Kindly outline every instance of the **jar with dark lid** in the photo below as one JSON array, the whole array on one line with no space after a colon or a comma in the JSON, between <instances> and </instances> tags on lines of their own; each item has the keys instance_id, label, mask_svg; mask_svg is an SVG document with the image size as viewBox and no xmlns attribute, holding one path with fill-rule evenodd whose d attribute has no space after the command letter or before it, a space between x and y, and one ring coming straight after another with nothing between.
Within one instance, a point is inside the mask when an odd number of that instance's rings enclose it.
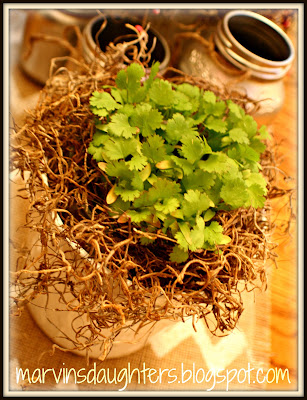
<instances>
[{"instance_id":1,"label":"jar with dark lid","mask_svg":"<svg viewBox=\"0 0 307 400\"><path fill-rule=\"evenodd\" d=\"M111 42L115 44L124 42L129 43L129 42L137 39L137 34L131 29L127 25L137 26L141 23L140 19L133 17L128 18L111 16L98 16L89 21L85 27L83 33L83 49L85 60L89 62L93 61L95 58L104 66L104 59L103 55L107 48L107 47ZM149 63L149 68L153 61L160 61L160 73L162 73L168 66L170 59L170 50L167 42L161 34L151 26L147 29L148 38L147 49L150 50L154 44L154 46ZM98 42L98 46L97 47L96 38ZM135 46L139 46L137 42Z\"/></svg>"},{"instance_id":2,"label":"jar with dark lid","mask_svg":"<svg viewBox=\"0 0 307 400\"><path fill-rule=\"evenodd\" d=\"M193 39L183 45L181 56L178 63L179 67L183 72L196 76L200 76L217 87L237 90L257 104L257 108L251 103L247 105L248 111L255 110L253 116L260 123L269 123L273 117L282 107L285 97L283 78L291 67L294 57L294 48L292 42L284 31L270 20L255 12L243 10L235 10L227 13L219 22L214 33L213 39L215 48L213 52L200 41Z\"/></svg>"}]
</instances>

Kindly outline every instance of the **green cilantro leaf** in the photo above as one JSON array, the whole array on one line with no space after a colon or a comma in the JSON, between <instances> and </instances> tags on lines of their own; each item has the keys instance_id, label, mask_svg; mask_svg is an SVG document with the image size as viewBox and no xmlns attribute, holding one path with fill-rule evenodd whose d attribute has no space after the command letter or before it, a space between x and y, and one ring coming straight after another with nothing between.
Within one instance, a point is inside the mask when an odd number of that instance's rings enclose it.
<instances>
[{"instance_id":1,"label":"green cilantro leaf","mask_svg":"<svg viewBox=\"0 0 307 400\"><path fill-rule=\"evenodd\" d=\"M152 206L161 201L165 199L174 198L178 197L181 190L180 186L175 182L165 178L156 178L149 190L143 193L139 198L135 200L134 204L133 204L135 208L138 208Z\"/></svg>"},{"instance_id":2,"label":"green cilantro leaf","mask_svg":"<svg viewBox=\"0 0 307 400\"><path fill-rule=\"evenodd\" d=\"M117 186L115 189L115 193L118 195L120 195L124 202L125 201L132 201L140 195L140 191L138 190L132 189L128 187L121 186Z\"/></svg>"},{"instance_id":3,"label":"green cilantro leaf","mask_svg":"<svg viewBox=\"0 0 307 400\"><path fill-rule=\"evenodd\" d=\"M133 104L125 104L116 112L119 114L125 114L128 118L129 120L129 118L134 112L135 107L134 106Z\"/></svg>"},{"instance_id":4,"label":"green cilantro leaf","mask_svg":"<svg viewBox=\"0 0 307 400\"><path fill-rule=\"evenodd\" d=\"M173 155L169 158L183 171L184 176L187 176L192 174L194 170L193 164L191 162L184 158L178 157Z\"/></svg>"},{"instance_id":5,"label":"green cilantro leaf","mask_svg":"<svg viewBox=\"0 0 307 400\"><path fill-rule=\"evenodd\" d=\"M142 103L135 107L135 109L131 116L131 120L130 121L131 125L139 128L142 135L146 137L154 134L157 129L161 127L161 125L163 118L162 114L157 110L152 108L150 104Z\"/></svg>"},{"instance_id":6,"label":"green cilantro leaf","mask_svg":"<svg viewBox=\"0 0 307 400\"><path fill-rule=\"evenodd\" d=\"M107 132L106 127L106 123L101 123L100 120L96 120L98 121L95 121L95 125L96 131L93 136L94 137L96 133L100 133L102 132L106 134Z\"/></svg>"},{"instance_id":7,"label":"green cilantro leaf","mask_svg":"<svg viewBox=\"0 0 307 400\"><path fill-rule=\"evenodd\" d=\"M224 113L226 108L226 104L222 101L219 101L214 104L209 104L205 106L205 109L207 113L217 117L219 117L223 116Z\"/></svg>"},{"instance_id":8,"label":"green cilantro leaf","mask_svg":"<svg viewBox=\"0 0 307 400\"><path fill-rule=\"evenodd\" d=\"M207 90L207 91L204 92L203 96L203 100L208 103L215 104L216 102L216 95L212 92Z\"/></svg>"},{"instance_id":9,"label":"green cilantro leaf","mask_svg":"<svg viewBox=\"0 0 307 400\"><path fill-rule=\"evenodd\" d=\"M262 190L262 193L265 194L267 193L267 183L265 179L261 174L257 173L252 173L249 171L244 175L245 182L248 187L255 184L259 186Z\"/></svg>"},{"instance_id":10,"label":"green cilantro leaf","mask_svg":"<svg viewBox=\"0 0 307 400\"><path fill-rule=\"evenodd\" d=\"M152 101L158 106L167 107L171 106L173 102L174 96L171 84L167 81L165 80L161 80L155 79L149 91L149 96Z\"/></svg>"},{"instance_id":11,"label":"green cilantro leaf","mask_svg":"<svg viewBox=\"0 0 307 400\"><path fill-rule=\"evenodd\" d=\"M266 126L264 125L262 125L258 131L259 135L259 138L262 140L269 139L270 136Z\"/></svg>"},{"instance_id":12,"label":"green cilantro leaf","mask_svg":"<svg viewBox=\"0 0 307 400\"><path fill-rule=\"evenodd\" d=\"M189 100L189 97L187 96L183 93L179 91L174 91L173 94L173 107L175 111L179 111L182 112L187 111L191 111L192 109L192 105Z\"/></svg>"},{"instance_id":13,"label":"green cilantro leaf","mask_svg":"<svg viewBox=\"0 0 307 400\"><path fill-rule=\"evenodd\" d=\"M246 161L249 161L258 162L260 159L259 153L249 146L245 144L236 144L231 148L229 149L227 153L229 157L240 162L241 163L246 164Z\"/></svg>"},{"instance_id":14,"label":"green cilantro leaf","mask_svg":"<svg viewBox=\"0 0 307 400\"><path fill-rule=\"evenodd\" d=\"M113 96L117 103L118 103L122 105L123 105L123 99L120 92L117 88L112 87L111 90L111 95Z\"/></svg>"},{"instance_id":15,"label":"green cilantro leaf","mask_svg":"<svg viewBox=\"0 0 307 400\"><path fill-rule=\"evenodd\" d=\"M93 142L91 142L87 150L89 154L91 154L94 159L98 162L102 161L104 160L103 153L103 147L99 146L98 147L93 144Z\"/></svg>"},{"instance_id":16,"label":"green cilantro leaf","mask_svg":"<svg viewBox=\"0 0 307 400\"><path fill-rule=\"evenodd\" d=\"M201 193L199 190L195 190L189 189L184 195L184 200L182 201L182 205L181 207L182 211L186 218L189 218L194 215L200 215L203 211L207 210L210 206L214 206L213 202L212 202L205 192Z\"/></svg>"},{"instance_id":17,"label":"green cilantro leaf","mask_svg":"<svg viewBox=\"0 0 307 400\"><path fill-rule=\"evenodd\" d=\"M107 117L105 116L109 115L109 111L107 109L103 108L99 108L92 106L90 106L90 109L92 113L100 117Z\"/></svg>"},{"instance_id":18,"label":"green cilantro leaf","mask_svg":"<svg viewBox=\"0 0 307 400\"><path fill-rule=\"evenodd\" d=\"M204 219L197 215L196 220L196 224L191 230L187 223L179 223L180 230L174 235L177 241L180 248L186 251L188 250L195 251L199 249L203 248L205 237L204 233L205 231L205 224Z\"/></svg>"},{"instance_id":19,"label":"green cilantro leaf","mask_svg":"<svg viewBox=\"0 0 307 400\"><path fill-rule=\"evenodd\" d=\"M183 84L178 85L176 89L180 92L183 93L191 99L198 99L200 95L200 89L196 86L186 83L181 83Z\"/></svg>"},{"instance_id":20,"label":"green cilantro leaf","mask_svg":"<svg viewBox=\"0 0 307 400\"><path fill-rule=\"evenodd\" d=\"M119 138L115 138L109 137L109 140L105 143L104 148L104 152L110 160L114 160L125 159L127 156L136 154L138 149L139 144L137 140L133 138L129 139Z\"/></svg>"},{"instance_id":21,"label":"green cilantro leaf","mask_svg":"<svg viewBox=\"0 0 307 400\"><path fill-rule=\"evenodd\" d=\"M96 108L101 109L105 109L108 111L112 111L121 107L121 105L117 103L111 95L107 92L101 92L95 91L90 98L90 105Z\"/></svg>"},{"instance_id":22,"label":"green cilantro leaf","mask_svg":"<svg viewBox=\"0 0 307 400\"><path fill-rule=\"evenodd\" d=\"M257 132L257 124L255 120L249 115L244 115L241 119L236 125L239 129L240 128L246 132L249 138L252 138Z\"/></svg>"},{"instance_id":23,"label":"green cilantro leaf","mask_svg":"<svg viewBox=\"0 0 307 400\"><path fill-rule=\"evenodd\" d=\"M113 177L117 177L119 179L130 181L133 177L133 172L128 169L127 168L125 161L121 160L122 161L118 161L108 162L106 168L106 172L109 176Z\"/></svg>"},{"instance_id":24,"label":"green cilantro leaf","mask_svg":"<svg viewBox=\"0 0 307 400\"><path fill-rule=\"evenodd\" d=\"M162 199L167 199L171 197L176 197L181 191L180 185L177 183L168 179L164 178L158 178L150 189L148 190L149 200L152 204Z\"/></svg>"},{"instance_id":25,"label":"green cilantro leaf","mask_svg":"<svg viewBox=\"0 0 307 400\"><path fill-rule=\"evenodd\" d=\"M132 63L125 70L121 70L118 74L116 78L116 84L118 88L126 91L127 95L127 102L134 103L137 98L139 94L139 90L141 89L141 79L145 76L145 72L142 66L136 63Z\"/></svg>"},{"instance_id":26,"label":"green cilantro leaf","mask_svg":"<svg viewBox=\"0 0 307 400\"><path fill-rule=\"evenodd\" d=\"M126 164L130 170L137 170L139 171L143 169L147 164L147 157L144 157L146 156L139 154L135 154L130 160L126 162Z\"/></svg>"},{"instance_id":27,"label":"green cilantro leaf","mask_svg":"<svg viewBox=\"0 0 307 400\"><path fill-rule=\"evenodd\" d=\"M225 112L226 106L225 102L221 101L217 101L217 97L214 93L209 91L205 91L201 99L200 100L200 106L198 111L197 118L201 122L207 117L210 115L212 116L219 117L223 116L224 112Z\"/></svg>"},{"instance_id":28,"label":"green cilantro leaf","mask_svg":"<svg viewBox=\"0 0 307 400\"><path fill-rule=\"evenodd\" d=\"M198 163L199 168L204 171L210 172L210 173L214 172L215 173L222 174L227 172L231 172L235 173L238 171L238 167L234 160L230 158L225 154L221 152L216 152L211 154L210 154L207 160L200 160Z\"/></svg>"},{"instance_id":29,"label":"green cilantro leaf","mask_svg":"<svg viewBox=\"0 0 307 400\"><path fill-rule=\"evenodd\" d=\"M206 120L205 124L206 128L215 132L221 133L225 133L227 129L227 122L211 115L210 115Z\"/></svg>"},{"instance_id":30,"label":"green cilantro leaf","mask_svg":"<svg viewBox=\"0 0 307 400\"><path fill-rule=\"evenodd\" d=\"M144 188L144 184L142 180L137 171L129 171L129 179L123 179L119 180L114 190L115 194L120 195L123 201L132 201L136 198L140 196L141 192Z\"/></svg>"},{"instance_id":31,"label":"green cilantro leaf","mask_svg":"<svg viewBox=\"0 0 307 400\"><path fill-rule=\"evenodd\" d=\"M179 264L184 262L188 259L189 255L190 254L186 251L180 248L179 246L175 245L172 250L171 254L170 255L170 261L175 262Z\"/></svg>"},{"instance_id":32,"label":"green cilantro leaf","mask_svg":"<svg viewBox=\"0 0 307 400\"><path fill-rule=\"evenodd\" d=\"M112 203L112 209L115 213L116 214L121 214L128 210L129 210L130 204L130 202L128 201L123 201L121 197L119 195L114 203Z\"/></svg>"},{"instance_id":33,"label":"green cilantro leaf","mask_svg":"<svg viewBox=\"0 0 307 400\"><path fill-rule=\"evenodd\" d=\"M244 117L245 113L243 109L239 105L235 104L232 100L227 100L227 104L229 109L229 119L232 121L236 121L236 122Z\"/></svg>"},{"instance_id":34,"label":"green cilantro leaf","mask_svg":"<svg viewBox=\"0 0 307 400\"><path fill-rule=\"evenodd\" d=\"M141 191L144 189L144 184L139 174L135 171L133 177L131 181L131 187L134 189Z\"/></svg>"},{"instance_id":35,"label":"green cilantro leaf","mask_svg":"<svg viewBox=\"0 0 307 400\"><path fill-rule=\"evenodd\" d=\"M209 209L204 213L203 218L205 222L209 221L215 216L216 212L211 209Z\"/></svg>"},{"instance_id":36,"label":"green cilantro leaf","mask_svg":"<svg viewBox=\"0 0 307 400\"><path fill-rule=\"evenodd\" d=\"M186 83L182 83L176 87L177 92L183 93L188 98L188 102L190 105L189 111L192 114L198 110L200 102L199 103L200 93L200 89L196 86Z\"/></svg>"},{"instance_id":37,"label":"green cilantro leaf","mask_svg":"<svg viewBox=\"0 0 307 400\"><path fill-rule=\"evenodd\" d=\"M94 146L98 147L104 145L106 141L107 141L109 137L106 133L102 133L101 131L96 131L93 136L93 139L91 143Z\"/></svg>"},{"instance_id":38,"label":"green cilantro leaf","mask_svg":"<svg viewBox=\"0 0 307 400\"><path fill-rule=\"evenodd\" d=\"M127 213L131 219L132 222L138 223L148 220L151 214L151 211L148 209L141 209L137 210L129 210Z\"/></svg>"},{"instance_id":39,"label":"green cilantro leaf","mask_svg":"<svg viewBox=\"0 0 307 400\"><path fill-rule=\"evenodd\" d=\"M241 143L249 144L249 141L247 133L242 129L240 128L234 128L230 130L228 134L229 134L230 139L234 142Z\"/></svg>"},{"instance_id":40,"label":"green cilantro leaf","mask_svg":"<svg viewBox=\"0 0 307 400\"><path fill-rule=\"evenodd\" d=\"M205 138L203 139L197 136L184 136L181 140L182 143L181 150L182 155L193 164L201 159L204 154L208 154L213 152L212 151L210 147L207 143Z\"/></svg>"},{"instance_id":41,"label":"green cilantro leaf","mask_svg":"<svg viewBox=\"0 0 307 400\"><path fill-rule=\"evenodd\" d=\"M266 190L262 190L264 189L259 185L257 184L253 184L249 186L248 185L247 190L248 196L249 198L245 206L250 206L250 205L256 209L259 208L263 208L266 200L264 196L266 194Z\"/></svg>"},{"instance_id":42,"label":"green cilantro leaf","mask_svg":"<svg viewBox=\"0 0 307 400\"><path fill-rule=\"evenodd\" d=\"M179 207L180 203L178 199L176 198L166 198L161 202L159 202L154 205L155 209L166 214L170 214L176 210Z\"/></svg>"},{"instance_id":43,"label":"green cilantro leaf","mask_svg":"<svg viewBox=\"0 0 307 400\"><path fill-rule=\"evenodd\" d=\"M183 222L178 224L180 230L174 235L177 241L180 248L187 251L187 249L188 251L190 246L193 246L193 242L192 241L190 228L188 223L187 222Z\"/></svg>"},{"instance_id":44,"label":"green cilantro leaf","mask_svg":"<svg viewBox=\"0 0 307 400\"><path fill-rule=\"evenodd\" d=\"M262 142L261 142L259 138L255 137L250 140L250 147L252 147L255 151L259 153L263 153L265 151L266 147L266 145Z\"/></svg>"},{"instance_id":45,"label":"green cilantro leaf","mask_svg":"<svg viewBox=\"0 0 307 400\"><path fill-rule=\"evenodd\" d=\"M169 143L171 143L175 144L181 140L184 136L197 136L196 127L191 126L191 124L186 120L182 114L177 113L175 114L174 114L172 119L168 120L168 122L166 126L166 138Z\"/></svg>"},{"instance_id":46,"label":"green cilantro leaf","mask_svg":"<svg viewBox=\"0 0 307 400\"><path fill-rule=\"evenodd\" d=\"M187 192L190 189L197 190L195 189L200 189L204 191L210 189L208 188L212 187L215 181L215 176L214 174L197 169L196 171L188 175L184 176L181 182Z\"/></svg>"},{"instance_id":47,"label":"green cilantro leaf","mask_svg":"<svg viewBox=\"0 0 307 400\"><path fill-rule=\"evenodd\" d=\"M158 73L159 72L160 64L159 62L154 62L151 68L150 74L149 75L147 79L145 80L144 85L146 91L147 93L152 84L154 80L154 79Z\"/></svg>"},{"instance_id":48,"label":"green cilantro leaf","mask_svg":"<svg viewBox=\"0 0 307 400\"><path fill-rule=\"evenodd\" d=\"M204 219L197 215L196 220L196 226L191 230L191 234L190 236L192 241L192 245L190 245L190 250L193 251L203 248L204 244L205 236L205 224Z\"/></svg>"},{"instance_id":49,"label":"green cilantro leaf","mask_svg":"<svg viewBox=\"0 0 307 400\"><path fill-rule=\"evenodd\" d=\"M223 229L221 225L219 225L217 221L213 221L210 225L205 227L204 234L204 241L209 244L209 248L213 248L217 245L222 245L227 244L231 242L231 238L223 234Z\"/></svg>"},{"instance_id":50,"label":"green cilantro leaf","mask_svg":"<svg viewBox=\"0 0 307 400\"><path fill-rule=\"evenodd\" d=\"M130 138L134 135L135 135L137 131L137 127L129 125L128 116L125 114L119 113L113 115L109 124L107 124L106 128L108 132L115 136L122 136L125 138Z\"/></svg>"},{"instance_id":51,"label":"green cilantro leaf","mask_svg":"<svg viewBox=\"0 0 307 400\"><path fill-rule=\"evenodd\" d=\"M148 137L146 141L146 142L143 143L142 150L143 155L153 162L155 164L165 159L166 157L166 151L164 145L164 141L162 137L156 134L153 135Z\"/></svg>"},{"instance_id":52,"label":"green cilantro leaf","mask_svg":"<svg viewBox=\"0 0 307 400\"><path fill-rule=\"evenodd\" d=\"M225 203L229 205L233 208L237 208L244 207L248 199L247 187L243 179L238 178L234 179L228 179L223 185L220 193L221 197L225 202Z\"/></svg>"}]
</instances>

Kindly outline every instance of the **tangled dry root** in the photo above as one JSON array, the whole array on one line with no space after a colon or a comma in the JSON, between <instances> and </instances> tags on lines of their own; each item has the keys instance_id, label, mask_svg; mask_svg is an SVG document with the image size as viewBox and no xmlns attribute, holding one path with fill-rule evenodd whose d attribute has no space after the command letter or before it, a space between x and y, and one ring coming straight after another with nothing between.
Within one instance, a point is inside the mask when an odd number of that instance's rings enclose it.
<instances>
[{"instance_id":1,"label":"tangled dry root","mask_svg":"<svg viewBox=\"0 0 307 400\"><path fill-rule=\"evenodd\" d=\"M29 233L38 233L39 254L18 259L12 283L17 289L15 304L20 309L40 294L56 290L67 309L77 311L79 316L87 315L90 323L78 329L74 329L75 335L69 338L75 349L89 349L94 343L103 343L105 358L117 334L128 325L132 327L139 322L144 325L163 319L183 319L188 316L204 320L213 334L225 334L234 329L244 308L239 283L243 283L244 290L266 289L265 266L268 260L275 260L274 245L269 239L271 228L269 214L269 203L264 210L242 209L231 212L219 212L216 217L223 226L225 234L231 237L231 243L219 247L219 252L205 251L191 253L186 264L168 262L173 240L162 234L149 234L156 240L149 246L141 246L138 239L149 235L129 222L121 223L110 216L109 209L104 200L109 189L108 183L101 180L101 171L86 152L94 131L94 120L89 108L89 95L103 85L113 85L119 67L118 50L111 46L103 68L97 61L90 65L81 61L69 60L78 64L77 72L62 67L51 77L42 91L37 107L28 115L22 128L16 127L12 137L11 160L12 169L18 169L23 175L28 173L27 192L20 195L29 196L30 206L27 216ZM268 180L269 191L268 198L285 195L288 190L279 190L274 184L276 170L268 167L274 163L272 150L267 150L262 161ZM188 82L215 91L207 82L188 76L170 67L168 74L173 82ZM76 301L67 301L64 293L69 293ZM231 97L231 93L217 93L221 98ZM54 222L57 215L61 218L61 227ZM110 328L110 334L107 338L102 331ZM244 107L245 98L237 99ZM85 254L75 249L85 249ZM122 53L122 61L127 61ZM86 342L80 340L86 336Z\"/></svg>"}]
</instances>

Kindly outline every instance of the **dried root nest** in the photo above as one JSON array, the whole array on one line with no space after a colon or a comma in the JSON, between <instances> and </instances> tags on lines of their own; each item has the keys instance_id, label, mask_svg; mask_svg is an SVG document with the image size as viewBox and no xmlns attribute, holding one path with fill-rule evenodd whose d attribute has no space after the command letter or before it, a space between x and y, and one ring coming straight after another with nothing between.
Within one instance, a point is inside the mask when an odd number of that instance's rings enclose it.
<instances>
[{"instance_id":1,"label":"dried root nest","mask_svg":"<svg viewBox=\"0 0 307 400\"><path fill-rule=\"evenodd\" d=\"M104 68L96 61L89 65L81 59L68 59L79 68L69 70L63 67L53 74L42 91L36 108L27 115L24 127L15 127L11 141L11 167L29 174L26 191L20 195L29 197L30 205L27 215L29 234L38 234L39 253L34 256L20 258L13 276L13 284L16 288L15 305L20 309L41 293L47 293L62 284L60 296L67 309L77 311L79 316L86 315L91 322L75 332L75 337L69 338L75 349L89 349L94 343L112 340L124 328L138 323L145 324L163 319L182 319L191 315L195 320L203 319L214 334L225 334L234 329L244 308L240 291L266 287L265 265L269 259L274 260L274 245L268 240L272 228L269 216L269 204L264 210L242 209L231 212L219 212L216 217L223 224L225 234L233 238L230 244L219 247L219 252L205 251L191 253L187 263L181 264L169 262L169 254L172 246L171 239L162 234L150 235L156 239L153 244L146 246L139 245L139 239L148 234L128 222L120 223L110 216L108 207L104 200L109 189L108 184L101 182L101 173L96 164L86 153L94 131L94 122L89 106L89 95L103 85L112 85L122 62L132 62L124 53L132 49L110 46L104 58ZM287 190L280 190L275 184L277 169L274 165L274 152L268 148L261 161L267 176L269 190L268 199L286 194ZM207 82L184 74L170 67L166 74L170 80L177 83L185 81L216 92ZM225 89L224 93L215 93L224 98L235 97ZM70 293L77 303L65 300L64 293ZM110 329L111 333L107 338L102 333L105 328ZM243 107L247 98L235 98ZM60 216L62 225L55 224L55 216ZM146 41L137 50L146 49ZM79 340L84 334L87 338L86 342ZM63 242L70 243L67 252Z\"/></svg>"}]
</instances>

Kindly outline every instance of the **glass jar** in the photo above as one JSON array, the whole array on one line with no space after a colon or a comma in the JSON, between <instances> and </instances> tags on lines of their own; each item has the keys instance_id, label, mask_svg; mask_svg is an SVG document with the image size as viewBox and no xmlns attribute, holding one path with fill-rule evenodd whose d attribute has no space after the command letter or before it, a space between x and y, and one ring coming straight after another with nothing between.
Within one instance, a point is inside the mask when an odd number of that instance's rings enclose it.
<instances>
[{"instance_id":1,"label":"glass jar","mask_svg":"<svg viewBox=\"0 0 307 400\"><path fill-rule=\"evenodd\" d=\"M59 10L53 10L48 9L44 10L29 11L26 21L24 31L24 36L23 43L21 48L20 61L21 66L26 73L30 77L40 84L45 84L49 76L50 67L52 58L59 57L63 57L69 55L69 49L62 45L57 39L65 38L73 47L77 39L75 32L72 28L78 26L82 32L84 27L91 18L98 13L96 10L75 9ZM58 62L57 67L64 66L65 63Z\"/></svg>"},{"instance_id":2,"label":"glass jar","mask_svg":"<svg viewBox=\"0 0 307 400\"><path fill-rule=\"evenodd\" d=\"M247 103L247 111L252 113L257 122L266 124L270 122L283 105L285 95L283 79L291 67L294 57L294 48L292 42L283 30L270 20L252 11L240 10L235 10L227 13L219 22L213 35L213 45L205 45L206 41L191 39L183 44L181 55L177 66L185 73L203 78L213 85L221 89L233 90L238 91L247 96L251 101Z\"/></svg>"}]
</instances>

